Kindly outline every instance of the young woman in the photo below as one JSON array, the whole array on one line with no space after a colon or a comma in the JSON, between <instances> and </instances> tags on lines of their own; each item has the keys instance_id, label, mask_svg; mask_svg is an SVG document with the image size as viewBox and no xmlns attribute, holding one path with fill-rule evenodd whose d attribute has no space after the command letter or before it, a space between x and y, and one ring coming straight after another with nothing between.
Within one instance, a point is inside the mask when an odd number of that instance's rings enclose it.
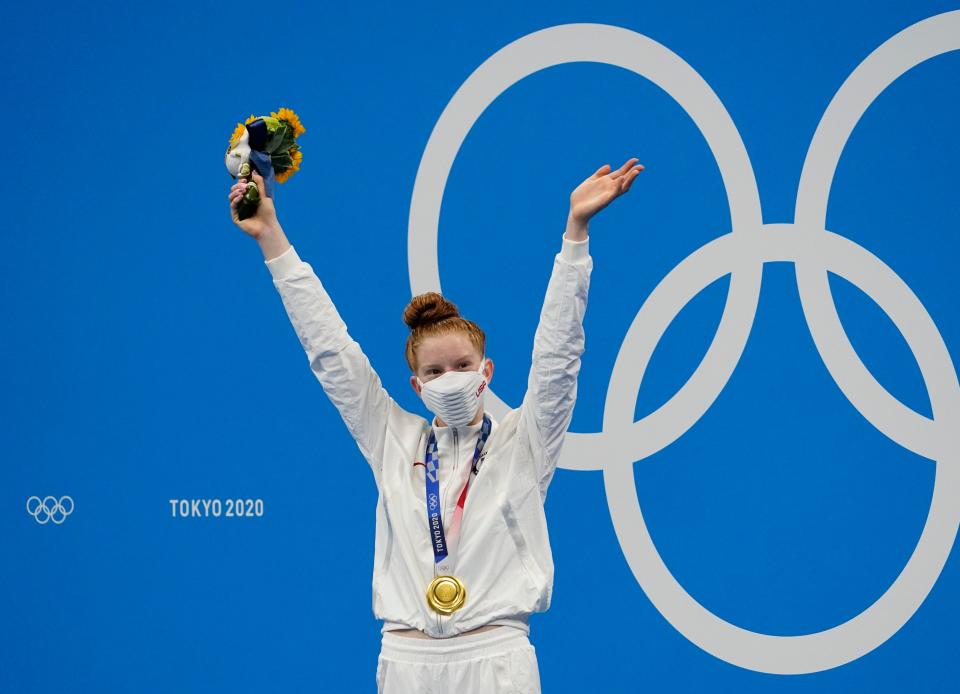
<instances>
[{"instance_id":1,"label":"young woman","mask_svg":"<svg viewBox=\"0 0 960 694\"><path fill-rule=\"evenodd\" d=\"M549 608L553 581L553 565L543 505L572 414L584 341L583 326L592 261L588 251L588 223L593 215L629 189L641 169L632 158L614 172L605 164L573 191L560 252L556 254L536 334L527 389L522 404L497 422L483 408L483 394L493 375L494 363L487 357L484 331L460 315L455 306L434 291L412 298L402 317L411 329L405 349L411 385L434 415L431 421L401 409L386 391L357 342L351 336L312 267L301 260L286 238L258 173L252 175L263 196L256 216L240 221L235 207L248 182L240 179L229 192L233 222L256 240L312 370L343 419L373 471L379 493L374 554L373 613L384 622L377 673L380 694L541 692L535 649L529 641L529 615Z\"/></svg>"}]
</instances>

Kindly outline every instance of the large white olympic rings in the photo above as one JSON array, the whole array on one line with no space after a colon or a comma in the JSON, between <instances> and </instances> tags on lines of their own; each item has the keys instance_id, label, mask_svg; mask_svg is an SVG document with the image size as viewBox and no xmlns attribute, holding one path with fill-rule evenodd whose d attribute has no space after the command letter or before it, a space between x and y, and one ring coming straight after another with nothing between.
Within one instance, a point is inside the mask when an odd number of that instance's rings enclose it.
<instances>
[{"instance_id":1,"label":"large white olympic rings","mask_svg":"<svg viewBox=\"0 0 960 694\"><path fill-rule=\"evenodd\" d=\"M569 469L602 469L608 501L619 542L636 579L661 614L688 639L714 656L739 666L768 673L801 674L833 668L859 658L885 642L911 618L936 582L948 557L960 523L960 384L942 336L916 295L886 264L852 241L825 230L826 208L835 169L848 137L870 104L901 74L932 57L960 48L960 10L919 21L886 41L854 70L830 103L814 135L801 173L794 224L763 224L756 180L741 138L720 100L694 69L667 48L645 36L618 26L570 23L531 33L502 48L476 69L453 96L430 135L415 179L409 222L408 262L413 294L440 289L437 244L440 207L446 182L459 148L476 120L501 93L523 78L545 68L569 62L599 62L628 69L658 85L686 110L705 138L718 163L727 193L733 229L690 254L658 284L634 318L617 357L605 403L602 433L568 433L559 466ZM917 546L897 579L876 602L852 619L824 631L797 636L774 636L745 630L717 617L689 595L665 566L646 527L637 497L632 465L667 446L686 432L710 407L730 377L745 347L758 303L764 262L793 261L805 319L826 367L851 404L885 436L917 454L937 461L932 503ZM903 334L920 367L934 415L931 420L904 405L879 384L853 350L839 319L828 284L828 270L850 281L877 302ZM730 273L728 296L718 330L698 367L678 392L657 410L634 423L633 414L644 372L657 343L682 308L707 285ZM510 408L488 389L487 404L495 416L502 417Z\"/></svg>"}]
</instances>

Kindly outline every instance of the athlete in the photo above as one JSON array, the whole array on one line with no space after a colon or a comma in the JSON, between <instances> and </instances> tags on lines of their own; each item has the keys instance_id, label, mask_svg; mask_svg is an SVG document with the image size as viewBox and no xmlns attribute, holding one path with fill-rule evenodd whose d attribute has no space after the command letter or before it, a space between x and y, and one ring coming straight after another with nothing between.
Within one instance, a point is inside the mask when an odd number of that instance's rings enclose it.
<instances>
[{"instance_id":1,"label":"athlete","mask_svg":"<svg viewBox=\"0 0 960 694\"><path fill-rule=\"evenodd\" d=\"M262 198L255 216L239 221L236 206L249 183L241 178L228 194L233 222L259 244L266 265L313 372L344 421L373 472L378 491L372 601L374 615L384 623L376 677L379 694L457 694L540 693L540 680L535 650L529 639L529 615L549 609L554 569L543 505L574 407L584 338L583 325L592 261L588 251L588 221L614 199L628 191L642 168L633 157L615 171L605 164L573 190L561 250L556 254L535 336L527 389L521 405L496 421L482 406L495 366L486 355L485 333L472 321L461 316L455 305L434 291L414 296L402 315L410 330L405 349L411 385L434 416L429 420L400 408L387 392L357 342L351 336L317 275L289 243L258 172L252 174Z\"/></svg>"}]
</instances>

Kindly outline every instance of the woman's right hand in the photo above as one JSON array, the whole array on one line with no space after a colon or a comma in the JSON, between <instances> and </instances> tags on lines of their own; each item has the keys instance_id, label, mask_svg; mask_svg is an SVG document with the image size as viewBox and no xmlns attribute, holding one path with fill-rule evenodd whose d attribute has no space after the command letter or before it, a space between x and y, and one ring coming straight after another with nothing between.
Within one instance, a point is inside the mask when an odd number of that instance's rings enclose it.
<instances>
[{"instance_id":1,"label":"woman's right hand","mask_svg":"<svg viewBox=\"0 0 960 694\"><path fill-rule=\"evenodd\" d=\"M255 239L260 239L265 233L278 228L279 226L273 199L266 195L266 188L263 179L257 171L252 171L253 182L257 185L260 195L260 201L256 212L254 216L242 220L238 218L237 204L245 193L249 183L241 177L231 188L228 197L230 204L232 221L244 232Z\"/></svg>"}]
</instances>

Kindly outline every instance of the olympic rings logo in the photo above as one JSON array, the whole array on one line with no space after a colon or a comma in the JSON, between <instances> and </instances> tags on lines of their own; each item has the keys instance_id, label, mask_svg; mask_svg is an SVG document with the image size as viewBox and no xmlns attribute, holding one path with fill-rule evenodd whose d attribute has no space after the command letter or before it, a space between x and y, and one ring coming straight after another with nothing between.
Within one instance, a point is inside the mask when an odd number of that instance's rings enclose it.
<instances>
[{"instance_id":1,"label":"olympic rings logo","mask_svg":"<svg viewBox=\"0 0 960 694\"><path fill-rule=\"evenodd\" d=\"M26 511L40 524L45 524L51 521L55 524L62 524L65 520L74 510L74 504L73 499L69 496L63 496L58 499L52 496L46 496L42 500L37 496L30 496L26 503ZM69 502L68 504L69 508L65 505L65 501Z\"/></svg>"},{"instance_id":2,"label":"olympic rings logo","mask_svg":"<svg viewBox=\"0 0 960 694\"><path fill-rule=\"evenodd\" d=\"M960 524L960 386L942 336L916 295L884 262L850 240L825 229L828 195L839 158L852 130L871 103L901 74L929 59L960 48L960 10L924 19L893 36L871 53L845 81L831 101L814 134L802 169L793 223L763 224L755 176L741 137L717 95L689 64L655 40L621 27L586 23L554 26L520 38L492 55L470 75L450 100L430 135L416 176L409 219L408 262L413 294L440 289L437 244L439 214L445 185L458 150L477 119L498 96L521 79L546 68L570 62L597 62L624 68L650 80L677 101L697 125L716 158L727 193L733 229L693 252L663 278L639 310L619 350L605 401L602 432L568 433L559 466L576 470L601 469L616 533L632 572L655 607L687 639L718 658L755 671L784 674L812 673L842 665L865 655L889 639L913 616L940 575ZM851 404L884 435L909 450L936 461L935 484L929 513L916 548L897 579L876 602L852 619L824 631L797 636L776 636L746 630L719 618L693 599L671 574L659 554L643 521L631 466L682 436L711 406L730 377L744 349L758 304L763 263L775 261L793 262L806 323L827 369ZM886 312L907 341L919 365L933 411L932 420L912 410L886 391L860 360L843 329L828 284L828 270L859 287ZM674 318L704 287L730 273L728 295L718 330L701 362L687 382L657 410L636 422L632 421L641 380L656 345ZM490 390L487 405L498 418L511 409Z\"/></svg>"}]
</instances>

